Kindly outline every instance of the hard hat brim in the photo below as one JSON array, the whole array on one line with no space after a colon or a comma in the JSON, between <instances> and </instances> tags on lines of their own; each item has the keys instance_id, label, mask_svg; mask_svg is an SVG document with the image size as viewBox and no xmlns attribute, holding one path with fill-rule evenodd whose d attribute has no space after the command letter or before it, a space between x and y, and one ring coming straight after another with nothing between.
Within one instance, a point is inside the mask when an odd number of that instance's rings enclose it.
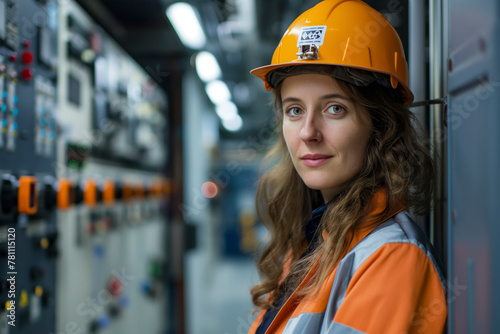
<instances>
[{"instance_id":1,"label":"hard hat brim","mask_svg":"<svg viewBox=\"0 0 500 334\"><path fill-rule=\"evenodd\" d=\"M414 96L410 89L404 82L401 78L397 77L392 73L380 71L374 71L373 69L364 67L354 66L336 65L331 63L321 62L309 62L295 61L297 62L292 62L277 64L267 65L256 68L250 71L251 74L263 80L266 90L270 91L274 89L270 84L268 78L269 73L277 69L290 66L307 65L314 65L341 66L374 72L386 74L395 79L402 87L401 92L403 95L406 104L410 104L414 100Z\"/></svg>"}]
</instances>

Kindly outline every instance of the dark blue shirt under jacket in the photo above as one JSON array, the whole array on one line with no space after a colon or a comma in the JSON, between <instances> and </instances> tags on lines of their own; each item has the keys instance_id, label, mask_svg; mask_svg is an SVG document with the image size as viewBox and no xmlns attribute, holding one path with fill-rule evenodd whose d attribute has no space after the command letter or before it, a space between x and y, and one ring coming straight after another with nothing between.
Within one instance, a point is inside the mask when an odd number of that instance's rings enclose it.
<instances>
[{"instance_id":1,"label":"dark blue shirt under jacket","mask_svg":"<svg viewBox=\"0 0 500 334\"><path fill-rule=\"evenodd\" d=\"M309 245L301 257L304 257L316 248L320 239L317 237L322 235L319 232L317 233L320 222L323 215L327 208L328 204L323 204L323 205L315 209L306 223L304 231L306 240ZM281 290L273 304L273 307L267 310L260 325L254 334L265 334L265 333L280 310L292 292L285 288Z\"/></svg>"}]
</instances>

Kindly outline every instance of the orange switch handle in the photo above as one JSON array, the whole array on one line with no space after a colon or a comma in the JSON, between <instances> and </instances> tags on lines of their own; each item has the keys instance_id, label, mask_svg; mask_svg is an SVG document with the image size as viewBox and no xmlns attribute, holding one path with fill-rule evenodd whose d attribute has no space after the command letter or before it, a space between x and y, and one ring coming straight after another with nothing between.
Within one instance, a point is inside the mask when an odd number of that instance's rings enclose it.
<instances>
[{"instance_id":1,"label":"orange switch handle","mask_svg":"<svg viewBox=\"0 0 500 334\"><path fill-rule=\"evenodd\" d=\"M104 181L103 188L103 202L107 205L109 206L113 204L115 199L115 190L114 181L110 179L108 179Z\"/></svg>"},{"instance_id":2,"label":"orange switch handle","mask_svg":"<svg viewBox=\"0 0 500 334\"><path fill-rule=\"evenodd\" d=\"M133 195L133 191L132 187L128 184L123 183L123 190L122 197L124 202L128 202L132 199Z\"/></svg>"},{"instance_id":3,"label":"orange switch handle","mask_svg":"<svg viewBox=\"0 0 500 334\"><path fill-rule=\"evenodd\" d=\"M32 176L22 176L19 178L18 199L18 210L20 214L24 214L33 215L37 213L38 205L38 190L36 178Z\"/></svg>"},{"instance_id":4,"label":"orange switch handle","mask_svg":"<svg viewBox=\"0 0 500 334\"><path fill-rule=\"evenodd\" d=\"M65 210L71 207L74 203L74 192L72 188L72 184L71 180L67 179L61 179L58 183L59 186L57 196L57 205L60 210Z\"/></svg>"},{"instance_id":5,"label":"orange switch handle","mask_svg":"<svg viewBox=\"0 0 500 334\"><path fill-rule=\"evenodd\" d=\"M84 202L87 206L92 207L94 207L97 203L97 186L94 180L90 179L88 179L85 184L84 191Z\"/></svg>"},{"instance_id":6,"label":"orange switch handle","mask_svg":"<svg viewBox=\"0 0 500 334\"><path fill-rule=\"evenodd\" d=\"M135 197L139 199L143 199L145 195L145 188L143 184L138 184L134 186L134 191Z\"/></svg>"}]
</instances>

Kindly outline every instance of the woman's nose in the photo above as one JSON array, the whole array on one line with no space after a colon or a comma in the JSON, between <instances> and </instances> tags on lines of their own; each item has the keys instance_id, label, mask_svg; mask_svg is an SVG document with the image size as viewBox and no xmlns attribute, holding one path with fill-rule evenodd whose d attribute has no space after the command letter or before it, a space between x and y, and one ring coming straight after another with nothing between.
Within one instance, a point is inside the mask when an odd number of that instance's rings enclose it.
<instances>
[{"instance_id":1,"label":"woman's nose","mask_svg":"<svg viewBox=\"0 0 500 334\"><path fill-rule=\"evenodd\" d=\"M321 131L319 125L320 121L316 115L312 112L308 112L306 117L304 118L301 130L299 136L304 142L314 142L314 141L318 142L322 140L322 136Z\"/></svg>"}]
</instances>

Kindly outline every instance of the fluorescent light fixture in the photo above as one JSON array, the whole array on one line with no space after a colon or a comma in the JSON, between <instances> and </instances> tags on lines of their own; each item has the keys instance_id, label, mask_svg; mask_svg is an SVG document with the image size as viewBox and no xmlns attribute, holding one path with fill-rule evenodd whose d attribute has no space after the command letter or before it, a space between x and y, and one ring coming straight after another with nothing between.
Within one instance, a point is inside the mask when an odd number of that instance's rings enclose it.
<instances>
[{"instance_id":1,"label":"fluorescent light fixture","mask_svg":"<svg viewBox=\"0 0 500 334\"><path fill-rule=\"evenodd\" d=\"M216 105L216 112L219 117L223 120L229 120L233 118L237 115L238 115L238 110L236 106L233 102L229 101L225 101Z\"/></svg>"},{"instance_id":2,"label":"fluorescent light fixture","mask_svg":"<svg viewBox=\"0 0 500 334\"><path fill-rule=\"evenodd\" d=\"M217 61L215 57L212 53L205 51L201 51L203 52L198 53L196 57L195 62L196 70L198 75L202 81L207 82L215 80L221 78L221 70Z\"/></svg>"},{"instance_id":3,"label":"fluorescent light fixture","mask_svg":"<svg viewBox=\"0 0 500 334\"><path fill-rule=\"evenodd\" d=\"M229 131L235 132L241 129L243 124L243 122L240 116L236 114L235 116L230 119L226 120L222 120L222 123L224 127L225 128Z\"/></svg>"},{"instance_id":4,"label":"fluorescent light fixture","mask_svg":"<svg viewBox=\"0 0 500 334\"><path fill-rule=\"evenodd\" d=\"M204 47L206 43L206 38L194 7L186 3L178 2L169 6L166 11L166 14L173 26L182 43L186 46L193 49L200 49Z\"/></svg>"},{"instance_id":5,"label":"fluorescent light fixture","mask_svg":"<svg viewBox=\"0 0 500 334\"><path fill-rule=\"evenodd\" d=\"M214 105L217 105L223 102L229 101L231 98L231 94L227 86L223 81L219 80L215 80L208 83L205 88L207 94Z\"/></svg>"}]
</instances>

